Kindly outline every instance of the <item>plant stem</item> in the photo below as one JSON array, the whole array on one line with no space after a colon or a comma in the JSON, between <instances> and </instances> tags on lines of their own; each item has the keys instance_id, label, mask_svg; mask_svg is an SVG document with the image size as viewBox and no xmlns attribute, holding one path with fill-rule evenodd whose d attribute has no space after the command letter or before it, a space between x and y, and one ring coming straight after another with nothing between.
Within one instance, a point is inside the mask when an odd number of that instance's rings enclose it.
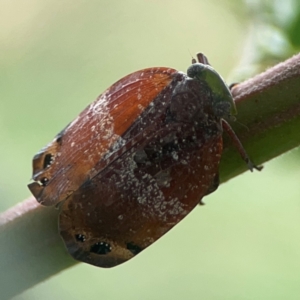
<instances>
[{"instance_id":1,"label":"plant stem","mask_svg":"<svg viewBox=\"0 0 300 300\"><path fill-rule=\"evenodd\" d=\"M30 198L18 204L0 215L0 238L1 242L0 253L0 299L8 299L22 292L53 275L77 263L66 252L62 241L58 233L58 211L52 207L44 207L37 203L34 197Z\"/></svg>"},{"instance_id":2,"label":"plant stem","mask_svg":"<svg viewBox=\"0 0 300 300\"><path fill-rule=\"evenodd\" d=\"M254 159L256 164L261 164L291 149L300 145L300 55L296 55L290 59L270 69L265 72L234 87L232 91L237 105L238 113L238 121L231 124L250 156ZM59 211L52 207L44 207L40 205L31 197L0 215L0 237L2 241L0 251L1 257L0 264L1 274L0 283L1 299L8 299L20 293L65 269L77 263L69 256L58 233L57 223ZM224 136L224 150L220 167L221 183L228 180L247 170L247 166L230 144L229 140Z\"/></svg>"},{"instance_id":3,"label":"plant stem","mask_svg":"<svg viewBox=\"0 0 300 300\"><path fill-rule=\"evenodd\" d=\"M300 53L287 60L250 79L235 86L232 91L236 104L238 113L237 118L237 122L231 122L231 125L250 156L256 164L261 164L294 148L300 146ZM221 182L224 182L247 170L247 165L238 157L238 153L233 148L228 138L224 134L224 147L220 169L220 174Z\"/></svg>"}]
</instances>

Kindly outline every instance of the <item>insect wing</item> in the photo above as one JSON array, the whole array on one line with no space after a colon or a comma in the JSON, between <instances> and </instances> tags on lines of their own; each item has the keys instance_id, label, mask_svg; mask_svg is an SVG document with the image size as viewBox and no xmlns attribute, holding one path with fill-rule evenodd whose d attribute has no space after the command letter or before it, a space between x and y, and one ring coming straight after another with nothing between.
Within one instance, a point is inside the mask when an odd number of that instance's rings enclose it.
<instances>
[{"instance_id":1,"label":"insect wing","mask_svg":"<svg viewBox=\"0 0 300 300\"><path fill-rule=\"evenodd\" d=\"M109 161L102 158L108 153L110 148L118 141L120 136L125 132L151 102L172 80L174 75L178 71L168 68L148 68L128 75L117 82L109 88L90 105L71 123L60 133L58 134L52 142L40 151L33 159L33 178L35 182L28 185L29 188L38 201L42 204L48 206L56 204L65 199L75 191L87 180L94 177L100 170L95 167L99 161ZM97 166L102 168L103 164Z\"/></svg>"},{"instance_id":2,"label":"insect wing","mask_svg":"<svg viewBox=\"0 0 300 300\"><path fill-rule=\"evenodd\" d=\"M63 203L60 218L60 232L71 255L78 260L101 267L113 267L133 257L158 239L178 223L197 205L204 195L216 189L218 184L215 180L218 174L218 167L222 150L222 133L220 129L221 125L212 118L209 123L204 117L204 112L200 109L194 109L194 102L206 101L205 96L207 92L193 93L195 83L182 76L179 81L175 80L159 94L120 138L126 140L124 144L106 159L105 167L101 167L99 173L94 177L87 181ZM196 122L191 116L195 114L200 118ZM104 160L100 160L98 164L103 164Z\"/></svg>"}]
</instances>

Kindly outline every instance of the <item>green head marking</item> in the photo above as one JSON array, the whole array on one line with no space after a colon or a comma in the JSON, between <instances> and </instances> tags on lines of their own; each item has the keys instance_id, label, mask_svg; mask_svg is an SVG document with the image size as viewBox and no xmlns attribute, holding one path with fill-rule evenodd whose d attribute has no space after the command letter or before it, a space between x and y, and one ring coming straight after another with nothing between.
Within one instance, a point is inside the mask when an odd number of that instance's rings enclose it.
<instances>
[{"instance_id":1,"label":"green head marking","mask_svg":"<svg viewBox=\"0 0 300 300\"><path fill-rule=\"evenodd\" d=\"M206 82L206 83L211 90L214 99L217 103L226 102L230 104L231 110L231 115L237 115L236 107L234 102L230 91L228 87L225 83L222 77L209 65L204 64L200 63L194 63L188 68L187 73L188 76L194 79Z\"/></svg>"}]
</instances>

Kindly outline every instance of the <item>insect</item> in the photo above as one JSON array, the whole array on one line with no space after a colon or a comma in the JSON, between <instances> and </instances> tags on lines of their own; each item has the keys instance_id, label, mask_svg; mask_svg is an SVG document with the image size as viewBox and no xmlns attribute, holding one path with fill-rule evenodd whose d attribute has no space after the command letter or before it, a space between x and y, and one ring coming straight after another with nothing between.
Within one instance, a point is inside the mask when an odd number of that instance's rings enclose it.
<instances>
[{"instance_id":1,"label":"insect","mask_svg":"<svg viewBox=\"0 0 300 300\"><path fill-rule=\"evenodd\" d=\"M125 76L110 87L92 103L50 143L33 157L33 181L27 186L40 204L47 206L57 205L60 209L59 231L70 254L76 259L93 265L107 268L118 265L132 258L157 240L184 218L200 201L206 195L217 189L219 182L218 169L222 151L222 136L223 130L228 132L242 157L247 163L250 169L261 169L251 162L240 142L225 119L236 113L234 102L229 89L220 76L208 63L207 58L202 54L198 54L198 64L195 59L185 74L174 69L162 67L144 69Z\"/></svg>"}]
</instances>

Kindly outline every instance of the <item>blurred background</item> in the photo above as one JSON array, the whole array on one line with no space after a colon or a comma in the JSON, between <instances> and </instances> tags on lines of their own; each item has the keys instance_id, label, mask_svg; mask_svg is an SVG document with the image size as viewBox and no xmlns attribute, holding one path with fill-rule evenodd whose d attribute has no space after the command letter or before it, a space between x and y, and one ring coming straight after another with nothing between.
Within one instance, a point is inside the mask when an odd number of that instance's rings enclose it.
<instances>
[{"instance_id":1,"label":"blurred background","mask_svg":"<svg viewBox=\"0 0 300 300\"><path fill-rule=\"evenodd\" d=\"M104 90L126 74L146 67L165 66L185 71L190 64L192 55L200 51L205 53L214 67L229 83L243 80L269 67L299 51L300 41L300 5L298 0L273 1L233 0L222 1L188 0L182 1L132 0L114 1L26 0L0 0L0 138L0 211L4 211L30 195L26 185L30 182L32 157ZM130 262L115 268L106 270L83 264L70 268L25 292L13 299L106 299L144 299L300 299L300 227L299 148L267 163L262 173L246 173L222 185L217 192L204 199L207 205L197 208L167 235Z\"/></svg>"}]
</instances>

